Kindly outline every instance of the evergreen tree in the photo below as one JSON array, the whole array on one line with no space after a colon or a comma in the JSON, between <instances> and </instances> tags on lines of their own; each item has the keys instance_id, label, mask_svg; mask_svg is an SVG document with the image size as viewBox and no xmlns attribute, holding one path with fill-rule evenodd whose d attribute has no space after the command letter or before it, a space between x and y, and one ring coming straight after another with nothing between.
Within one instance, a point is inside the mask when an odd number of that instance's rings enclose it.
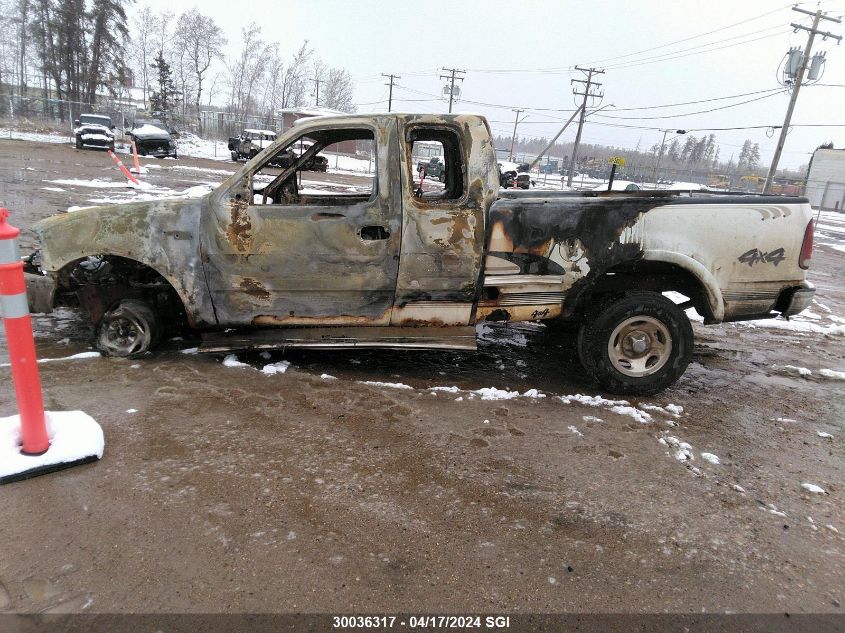
<instances>
[{"instance_id":1,"label":"evergreen tree","mask_svg":"<svg viewBox=\"0 0 845 633\"><path fill-rule=\"evenodd\" d=\"M152 92L150 96L150 100L151 110L166 116L171 113L180 102L180 95L176 88L172 78L172 72L170 66L164 58L163 51L159 51L152 65L157 81L157 89Z\"/></svg>"}]
</instances>

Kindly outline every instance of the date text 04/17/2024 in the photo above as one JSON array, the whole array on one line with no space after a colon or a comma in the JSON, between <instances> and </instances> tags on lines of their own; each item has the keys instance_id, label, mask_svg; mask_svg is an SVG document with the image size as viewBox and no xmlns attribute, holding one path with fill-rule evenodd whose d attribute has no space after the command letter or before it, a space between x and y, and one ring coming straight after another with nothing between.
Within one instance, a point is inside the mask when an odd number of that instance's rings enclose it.
<instances>
[{"instance_id":1,"label":"date text 04/17/2024","mask_svg":"<svg viewBox=\"0 0 845 633\"><path fill-rule=\"evenodd\" d=\"M465 629L472 628L488 630L504 630L510 628L510 617L490 615L486 616L472 615L434 615L404 616L376 615L370 616L356 615L351 616L332 616L332 629L374 629L399 628L422 629Z\"/></svg>"}]
</instances>

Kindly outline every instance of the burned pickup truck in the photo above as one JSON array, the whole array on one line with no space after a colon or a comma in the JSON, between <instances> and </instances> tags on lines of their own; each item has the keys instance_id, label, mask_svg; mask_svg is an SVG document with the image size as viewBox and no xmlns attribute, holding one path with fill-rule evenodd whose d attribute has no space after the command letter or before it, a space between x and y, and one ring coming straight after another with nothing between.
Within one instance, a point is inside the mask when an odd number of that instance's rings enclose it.
<instances>
[{"instance_id":1,"label":"burned pickup truck","mask_svg":"<svg viewBox=\"0 0 845 633\"><path fill-rule=\"evenodd\" d=\"M41 249L28 259L36 312L58 304L79 304L95 323L97 345L106 355L129 356L148 352L172 327L183 325L202 335L201 351L298 347L326 348L475 349L478 322L546 321L577 333L577 352L584 367L606 391L648 395L679 379L691 358L694 334L685 311L692 307L709 323L796 314L810 303L814 289L805 279L812 248L813 224L806 198L654 192L566 192L501 190L489 126L483 117L467 115L388 115L322 117L301 121L203 198L151 201L84 209L46 219L35 226ZM299 172L323 148L352 141L371 144L375 173L366 192L322 191L303 187ZM435 189L417 187L413 148L416 142L441 144L446 181ZM285 169L267 167L277 155L306 140L310 147ZM677 303L664 296L671 290L687 298Z\"/></svg>"}]
</instances>

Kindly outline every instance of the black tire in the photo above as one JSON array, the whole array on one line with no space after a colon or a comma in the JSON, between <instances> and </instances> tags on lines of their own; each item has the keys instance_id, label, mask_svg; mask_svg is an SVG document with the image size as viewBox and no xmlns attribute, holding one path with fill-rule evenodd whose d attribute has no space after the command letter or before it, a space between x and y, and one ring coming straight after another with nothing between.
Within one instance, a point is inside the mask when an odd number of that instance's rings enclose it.
<instances>
[{"instance_id":1,"label":"black tire","mask_svg":"<svg viewBox=\"0 0 845 633\"><path fill-rule=\"evenodd\" d=\"M115 145L113 142L109 145L108 149L112 152L114 153L115 149Z\"/></svg>"},{"instance_id":2,"label":"black tire","mask_svg":"<svg viewBox=\"0 0 845 633\"><path fill-rule=\"evenodd\" d=\"M144 354L157 345L161 332L160 324L153 309L144 301L136 299L125 299L103 316L96 329L96 344L98 349L107 356L124 357L132 358Z\"/></svg>"},{"instance_id":3,"label":"black tire","mask_svg":"<svg viewBox=\"0 0 845 633\"><path fill-rule=\"evenodd\" d=\"M239 154L235 151L231 151L231 160L234 162L238 162L240 157L239 158Z\"/></svg>"},{"instance_id":4,"label":"black tire","mask_svg":"<svg viewBox=\"0 0 845 633\"><path fill-rule=\"evenodd\" d=\"M441 171L438 177L438 178L441 183L445 183L446 181L446 176L445 171Z\"/></svg>"},{"instance_id":5,"label":"black tire","mask_svg":"<svg viewBox=\"0 0 845 633\"><path fill-rule=\"evenodd\" d=\"M82 141L81 136L77 135L75 138L75 145L76 149L83 149L83 145Z\"/></svg>"},{"instance_id":6,"label":"black tire","mask_svg":"<svg viewBox=\"0 0 845 633\"><path fill-rule=\"evenodd\" d=\"M581 326L578 336L578 355L583 366L602 388L611 393L631 395L650 395L660 391L677 381L687 368L692 356L694 337L692 327L684 311L661 294L654 292L631 292L603 303Z\"/></svg>"}]
</instances>

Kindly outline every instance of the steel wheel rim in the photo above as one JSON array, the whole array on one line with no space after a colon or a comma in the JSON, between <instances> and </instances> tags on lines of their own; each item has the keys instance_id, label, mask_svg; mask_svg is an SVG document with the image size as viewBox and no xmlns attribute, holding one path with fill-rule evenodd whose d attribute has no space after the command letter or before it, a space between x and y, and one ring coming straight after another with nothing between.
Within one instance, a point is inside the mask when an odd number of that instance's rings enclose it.
<instances>
[{"instance_id":1,"label":"steel wheel rim","mask_svg":"<svg viewBox=\"0 0 845 633\"><path fill-rule=\"evenodd\" d=\"M609 337L608 346L608 356L613 367L622 374L633 377L645 377L658 372L669 360L673 346L671 334L664 323L654 317L641 315L629 318L618 324Z\"/></svg>"},{"instance_id":2,"label":"steel wheel rim","mask_svg":"<svg viewBox=\"0 0 845 633\"><path fill-rule=\"evenodd\" d=\"M101 329L100 341L103 346L116 355L127 356L144 351L151 338L151 332L149 326L142 320L131 314L124 313L120 314L114 314L107 324Z\"/></svg>"}]
</instances>

